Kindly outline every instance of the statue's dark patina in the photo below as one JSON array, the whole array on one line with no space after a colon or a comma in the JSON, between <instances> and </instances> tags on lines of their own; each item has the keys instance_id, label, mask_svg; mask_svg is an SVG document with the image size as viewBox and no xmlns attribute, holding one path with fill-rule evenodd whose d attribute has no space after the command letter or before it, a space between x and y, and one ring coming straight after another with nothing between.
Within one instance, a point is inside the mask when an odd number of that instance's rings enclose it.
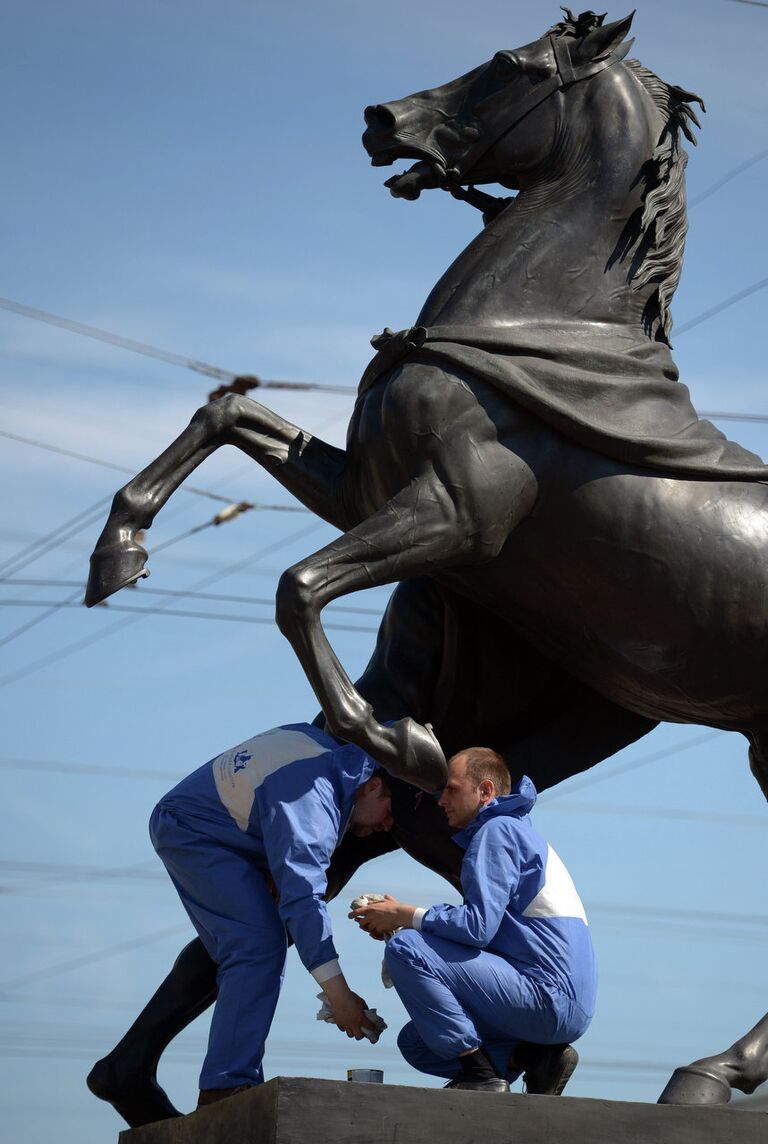
<instances>
[{"instance_id":1,"label":"statue's dark patina","mask_svg":"<svg viewBox=\"0 0 768 1144\"><path fill-rule=\"evenodd\" d=\"M119 492L94 554L86 603L93 604L143 575L146 553L135 538L196 466L224 443L238 446L344 535L284 573L277 593L277 621L301 660L332 732L365 748L395 775L428 790L442 785L445 753L476 741L495 746L543 787L585 768L643 734L661 719L740 731L749 739L752 772L768 797L768 616L763 605L768 584L764 538L768 512L768 467L696 416L670 356L670 299L679 279L686 222L681 133L692 139L695 95L664 83L626 55L630 18L606 26L594 13L567 18L529 46L504 52L451 84L366 110L365 144L376 166L409 157L415 165L387 182L393 194L407 199L439 186L482 206L488 224L437 283L412 329L373 340L378 351L362 380L345 451L331 447L243 396L230 395L205 406L168 450ZM404 580L393 601L373 662L354 687L325 637L319 616L324 605L352 591ZM667 1102L724 1103L733 1086L749 1093L768 1076L768 1016L732 1049L676 1072L662 1097ZM443 828L413 829L419 811L408 793L402 795L398 842L448 877L456 874ZM196 1002L169 1003L161 1041L207 995L199 987ZM474 186L496 181L519 193L496 204Z\"/></svg>"}]
</instances>

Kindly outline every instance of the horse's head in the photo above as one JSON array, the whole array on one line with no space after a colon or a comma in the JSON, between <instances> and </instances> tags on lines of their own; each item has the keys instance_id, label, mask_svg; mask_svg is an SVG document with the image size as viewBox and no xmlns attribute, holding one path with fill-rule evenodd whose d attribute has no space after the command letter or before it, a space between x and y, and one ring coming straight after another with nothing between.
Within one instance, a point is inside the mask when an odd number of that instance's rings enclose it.
<instances>
[{"instance_id":1,"label":"horse's head","mask_svg":"<svg viewBox=\"0 0 768 1144\"><path fill-rule=\"evenodd\" d=\"M463 186L497 182L513 189L539 189L556 196L563 185L570 200L578 189L591 211L600 213L604 241L613 243L606 269L616 268L635 293L645 329L654 336L668 339L671 326L669 302L679 279L687 222L684 187L685 152L680 145L680 134L695 143L691 124L699 125L692 103L703 104L699 96L664 82L635 60L623 61L633 41L625 41L633 15L607 25L591 10L575 17L565 8L566 18L535 41L515 50L499 52L489 61L450 83L399 100L366 108L363 143L376 167L405 158L417 160L409 170L386 181L393 196L414 200L426 188L442 188L478 204L478 193L460 190Z\"/></svg>"},{"instance_id":2,"label":"horse's head","mask_svg":"<svg viewBox=\"0 0 768 1144\"><path fill-rule=\"evenodd\" d=\"M633 16L604 26L603 17L589 11L575 18L566 8L566 19L531 43L512 51L500 51L490 60L450 83L392 102L366 108L363 142L375 166L386 165L404 157L418 160L409 171L386 182L394 196L415 199L424 188L496 182L515 188L551 154L561 109L558 94L612 66L626 55L632 41L624 42Z\"/></svg>"}]
</instances>

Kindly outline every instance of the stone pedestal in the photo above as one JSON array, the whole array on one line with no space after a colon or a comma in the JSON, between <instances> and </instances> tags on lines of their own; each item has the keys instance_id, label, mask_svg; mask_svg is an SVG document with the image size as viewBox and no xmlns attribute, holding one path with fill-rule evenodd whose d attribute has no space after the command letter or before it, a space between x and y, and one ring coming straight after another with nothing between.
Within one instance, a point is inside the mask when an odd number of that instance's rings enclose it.
<instances>
[{"instance_id":1,"label":"stone pedestal","mask_svg":"<svg viewBox=\"0 0 768 1144\"><path fill-rule=\"evenodd\" d=\"M119 1144L764 1144L768 1139L768 1112L739 1112L728 1107L693 1108L575 1098L498 1094L491 1095L400 1086L349 1083L315 1079L281 1077L191 1115L120 1133Z\"/></svg>"}]
</instances>

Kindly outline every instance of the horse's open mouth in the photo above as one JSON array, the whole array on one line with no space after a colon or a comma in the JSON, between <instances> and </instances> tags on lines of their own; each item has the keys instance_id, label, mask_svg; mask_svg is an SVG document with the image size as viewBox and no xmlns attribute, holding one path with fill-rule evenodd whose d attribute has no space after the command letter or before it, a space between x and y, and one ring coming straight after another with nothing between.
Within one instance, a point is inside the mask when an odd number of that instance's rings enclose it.
<instances>
[{"instance_id":1,"label":"horse's open mouth","mask_svg":"<svg viewBox=\"0 0 768 1144\"><path fill-rule=\"evenodd\" d=\"M362 137L363 145L371 159L372 166L388 166L398 161L434 159L434 155L428 148L420 146L416 141L410 138L403 138L391 133L384 136L380 133L367 128Z\"/></svg>"},{"instance_id":2,"label":"horse's open mouth","mask_svg":"<svg viewBox=\"0 0 768 1144\"><path fill-rule=\"evenodd\" d=\"M385 185L393 196L414 200L418 198L422 190L438 188L444 184L445 168L443 162L427 149L392 139L382 142L376 139L375 134L367 130L363 136L363 144L371 158L372 165L378 167L389 166L399 161L415 160L410 167L386 180Z\"/></svg>"}]
</instances>

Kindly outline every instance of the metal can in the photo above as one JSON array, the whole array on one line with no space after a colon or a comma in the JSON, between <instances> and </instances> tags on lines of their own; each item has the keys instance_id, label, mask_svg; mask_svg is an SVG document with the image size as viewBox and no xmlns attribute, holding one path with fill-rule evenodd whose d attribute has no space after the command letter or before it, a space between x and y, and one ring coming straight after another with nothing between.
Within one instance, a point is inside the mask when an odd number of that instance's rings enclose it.
<instances>
[{"instance_id":1,"label":"metal can","mask_svg":"<svg viewBox=\"0 0 768 1144\"><path fill-rule=\"evenodd\" d=\"M347 1069L347 1079L350 1082L367 1083L383 1083L384 1076L383 1071L379 1069L357 1068L357 1069Z\"/></svg>"}]
</instances>

